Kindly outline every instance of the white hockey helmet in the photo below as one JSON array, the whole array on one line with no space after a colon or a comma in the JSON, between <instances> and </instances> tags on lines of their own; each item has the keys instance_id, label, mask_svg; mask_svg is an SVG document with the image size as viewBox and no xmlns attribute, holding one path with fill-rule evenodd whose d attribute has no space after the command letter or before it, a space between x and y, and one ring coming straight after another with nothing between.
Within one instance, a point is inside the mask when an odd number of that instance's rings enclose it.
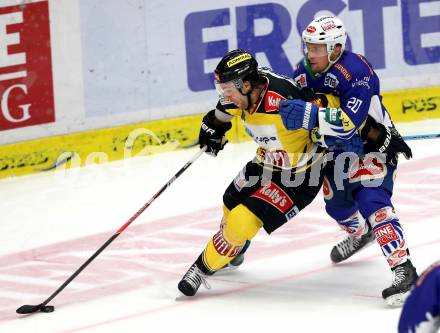
<instances>
[{"instance_id":1,"label":"white hockey helmet","mask_svg":"<svg viewBox=\"0 0 440 333\"><path fill-rule=\"evenodd\" d=\"M305 44L306 43L325 44L326 46L329 59L330 61L330 55L333 51L338 43L342 48L342 52L344 51L347 37L346 29L343 23L339 18L331 16L320 16L312 21L306 28L302 33L302 38Z\"/></svg>"}]
</instances>

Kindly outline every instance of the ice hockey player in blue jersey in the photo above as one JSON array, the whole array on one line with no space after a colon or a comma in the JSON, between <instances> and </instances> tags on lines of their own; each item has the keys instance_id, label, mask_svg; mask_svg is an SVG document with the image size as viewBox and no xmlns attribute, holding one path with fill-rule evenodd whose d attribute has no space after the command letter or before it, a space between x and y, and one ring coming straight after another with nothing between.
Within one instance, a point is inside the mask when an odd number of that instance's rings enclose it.
<instances>
[{"instance_id":1,"label":"ice hockey player in blue jersey","mask_svg":"<svg viewBox=\"0 0 440 333\"><path fill-rule=\"evenodd\" d=\"M398 327L398 333L436 333L440 328L440 261L433 263L433 264L421 274L406 300L402 310Z\"/></svg>"},{"instance_id":2,"label":"ice hockey player in blue jersey","mask_svg":"<svg viewBox=\"0 0 440 333\"><path fill-rule=\"evenodd\" d=\"M299 100L288 100L280 102L280 111L286 128L294 130L300 128L311 130L318 128L315 139L334 153L333 159L327 163L323 187L327 213L347 232L345 239L332 248L331 259L334 263L342 262L361 249L372 243L376 239L391 269L393 277L391 286L383 290L382 295L389 305L401 306L417 276L416 270L411 262L404 232L391 200L398 153L402 152L409 159L412 155L411 151L397 132L382 102L379 79L369 62L361 55L345 50L347 36L344 25L340 19L330 16L321 16L312 21L303 32L302 37L304 44L305 57L297 66L292 77L303 88L311 88L318 92L337 95L340 99L340 108L320 108L313 104ZM363 144L366 133L375 132L375 145ZM397 145L390 146L391 134L397 139ZM346 158L345 152L351 152L356 158ZM367 181L374 181L377 185L363 186ZM383 154L367 154L371 152L387 153L385 158Z\"/></svg>"}]
</instances>

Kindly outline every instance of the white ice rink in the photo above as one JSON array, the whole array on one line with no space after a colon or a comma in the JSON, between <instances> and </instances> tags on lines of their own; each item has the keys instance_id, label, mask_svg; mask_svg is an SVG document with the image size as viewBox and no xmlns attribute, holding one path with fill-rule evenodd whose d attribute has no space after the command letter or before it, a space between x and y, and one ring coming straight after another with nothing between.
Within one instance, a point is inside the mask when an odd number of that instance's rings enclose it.
<instances>
[{"instance_id":1,"label":"white ice rink","mask_svg":"<svg viewBox=\"0 0 440 333\"><path fill-rule=\"evenodd\" d=\"M147 201L182 166L198 151L195 149L135 158L103 165L1 180L0 187L0 333L103 332L357 332L396 332L400 309L387 308L381 297L381 291L391 283L391 273L377 243L340 265L332 265L329 258L330 248L344 235L325 213L321 194L313 203L287 224L269 236L262 231L256 237L243 265L238 270L221 272L210 279L212 290L201 289L195 298L185 298L177 291L177 283L217 230L221 216L221 202L224 189L247 161L252 158L255 148L253 143L230 144L215 158L205 155L198 160L91 264L63 291L50 303L56 307L55 312L20 316L14 312L22 304L40 304L56 289ZM419 273L440 256L440 140L410 141L415 157L410 161L401 159L395 187L394 204L405 230L413 261Z\"/></svg>"}]
</instances>

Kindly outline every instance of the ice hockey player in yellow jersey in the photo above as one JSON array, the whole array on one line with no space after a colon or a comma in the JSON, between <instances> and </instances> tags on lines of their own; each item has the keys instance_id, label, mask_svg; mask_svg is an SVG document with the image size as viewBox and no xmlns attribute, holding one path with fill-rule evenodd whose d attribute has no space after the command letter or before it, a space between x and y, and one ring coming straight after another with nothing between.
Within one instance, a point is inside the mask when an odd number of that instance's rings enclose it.
<instances>
[{"instance_id":1,"label":"ice hockey player in yellow jersey","mask_svg":"<svg viewBox=\"0 0 440 333\"><path fill-rule=\"evenodd\" d=\"M225 134L231 127L231 118L240 117L248 133L259 146L255 158L247 163L228 187L223 195L224 213L219 229L210 240L201 254L184 275L178 285L179 291L188 296L195 295L201 284L206 284L206 278L230 263L242 250L248 240L252 239L262 227L269 234L295 216L313 200L319 191L322 183L322 168L324 149L311 141L310 131L303 129L287 130L284 126L278 110L279 101L285 99L304 99L324 106L336 102L335 98L323 96L317 98L313 93L301 91L297 84L290 79L263 68L258 68L257 62L252 55L243 50L233 50L226 54L215 69L215 84L220 96L216 109L209 111L203 118L199 136L200 147L206 146L209 154L216 156L226 143Z\"/></svg>"}]
</instances>

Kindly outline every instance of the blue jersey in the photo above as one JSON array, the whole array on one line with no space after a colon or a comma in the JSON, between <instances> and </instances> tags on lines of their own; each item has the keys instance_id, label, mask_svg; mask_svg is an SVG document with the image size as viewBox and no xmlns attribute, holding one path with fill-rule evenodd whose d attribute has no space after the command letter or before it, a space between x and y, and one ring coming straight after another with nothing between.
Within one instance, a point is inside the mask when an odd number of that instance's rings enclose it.
<instances>
[{"instance_id":1,"label":"blue jersey","mask_svg":"<svg viewBox=\"0 0 440 333\"><path fill-rule=\"evenodd\" d=\"M406 301L402 310L398 328L398 333L435 333L440 327L440 261L437 261L428 268L418 279Z\"/></svg>"},{"instance_id":2,"label":"blue jersey","mask_svg":"<svg viewBox=\"0 0 440 333\"><path fill-rule=\"evenodd\" d=\"M347 140L353 137L358 131L366 119L369 113L379 122L389 126L392 126L389 116L382 104L382 98L380 94L380 82L370 63L361 55L353 53L349 51L344 51L339 60L329 68L328 72L316 74L312 72L307 58L305 58L297 65L293 75L294 80L303 88L308 87L318 92L334 94L340 98L340 109L328 109L324 112L320 112L320 118L319 125L321 134Z\"/></svg>"}]
</instances>

